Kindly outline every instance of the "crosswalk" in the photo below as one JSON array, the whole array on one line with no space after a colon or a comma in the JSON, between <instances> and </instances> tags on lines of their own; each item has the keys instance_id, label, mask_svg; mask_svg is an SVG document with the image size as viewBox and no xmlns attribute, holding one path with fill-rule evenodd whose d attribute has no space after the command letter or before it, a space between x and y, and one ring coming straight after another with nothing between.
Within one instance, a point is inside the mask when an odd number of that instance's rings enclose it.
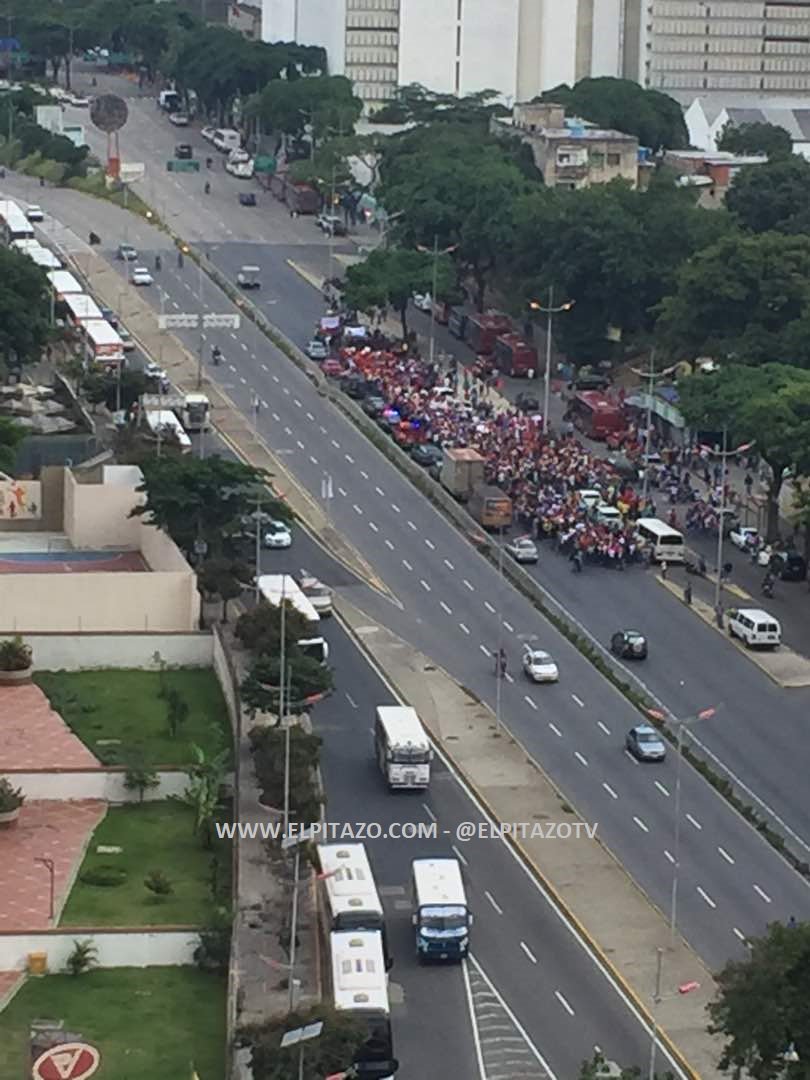
<instances>
[{"instance_id":1,"label":"crosswalk","mask_svg":"<svg viewBox=\"0 0 810 1080\"><path fill-rule=\"evenodd\" d=\"M464 976L475 1030L481 1080L557 1080L541 1054L492 983L474 956L470 955L465 965Z\"/></svg>"}]
</instances>

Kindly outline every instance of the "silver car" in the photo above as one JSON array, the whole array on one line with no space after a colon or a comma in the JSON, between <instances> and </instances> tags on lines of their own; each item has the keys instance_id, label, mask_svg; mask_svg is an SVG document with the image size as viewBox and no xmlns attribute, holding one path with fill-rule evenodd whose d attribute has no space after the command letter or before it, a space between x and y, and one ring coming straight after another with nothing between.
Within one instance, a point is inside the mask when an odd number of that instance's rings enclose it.
<instances>
[{"instance_id":1,"label":"silver car","mask_svg":"<svg viewBox=\"0 0 810 1080\"><path fill-rule=\"evenodd\" d=\"M529 679L535 683L550 682L556 682L559 678L559 672L556 663L548 653L542 650L526 647L523 656L522 664L524 672Z\"/></svg>"},{"instance_id":2,"label":"silver car","mask_svg":"<svg viewBox=\"0 0 810 1080\"><path fill-rule=\"evenodd\" d=\"M285 523L276 520L272 520L264 525L264 546L269 549L286 549L290 547L292 543L292 537L290 529Z\"/></svg>"},{"instance_id":3,"label":"silver car","mask_svg":"<svg viewBox=\"0 0 810 1080\"><path fill-rule=\"evenodd\" d=\"M319 339L315 338L308 343L306 350L307 355L310 359L318 361L326 359L330 354L329 349L325 343Z\"/></svg>"},{"instance_id":4,"label":"silver car","mask_svg":"<svg viewBox=\"0 0 810 1080\"><path fill-rule=\"evenodd\" d=\"M655 728L647 724L639 724L630 730L626 737L625 745L628 752L640 762L659 762L664 760L666 755L666 746L662 736Z\"/></svg>"},{"instance_id":5,"label":"silver car","mask_svg":"<svg viewBox=\"0 0 810 1080\"><path fill-rule=\"evenodd\" d=\"M533 540L527 536L519 537L505 545L505 550L510 555L519 563L524 563L529 564L538 562L538 552L537 547Z\"/></svg>"}]
</instances>

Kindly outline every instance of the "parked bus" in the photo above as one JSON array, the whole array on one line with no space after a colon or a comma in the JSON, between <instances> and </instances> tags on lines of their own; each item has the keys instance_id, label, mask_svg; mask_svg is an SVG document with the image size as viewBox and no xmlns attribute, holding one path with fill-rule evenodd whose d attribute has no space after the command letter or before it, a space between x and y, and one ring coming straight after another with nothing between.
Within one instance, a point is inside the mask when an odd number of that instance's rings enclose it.
<instances>
[{"instance_id":1,"label":"parked bus","mask_svg":"<svg viewBox=\"0 0 810 1080\"><path fill-rule=\"evenodd\" d=\"M317 845L317 851L323 895L321 907L327 931L370 931L384 934L385 930L383 909L376 887L365 847L362 843Z\"/></svg>"},{"instance_id":2,"label":"parked bus","mask_svg":"<svg viewBox=\"0 0 810 1080\"><path fill-rule=\"evenodd\" d=\"M401 706L377 706L374 733L375 752L379 767L390 789L427 789L430 779L430 765L433 755L429 741L415 709Z\"/></svg>"},{"instance_id":3,"label":"parked bus","mask_svg":"<svg viewBox=\"0 0 810 1080\"><path fill-rule=\"evenodd\" d=\"M435 960L462 960L469 951L469 930L472 923L472 916L469 910L459 862L454 858L416 859L412 864L411 884L413 913L412 921L415 931L417 955L420 962Z\"/></svg>"},{"instance_id":4,"label":"parked bus","mask_svg":"<svg viewBox=\"0 0 810 1080\"><path fill-rule=\"evenodd\" d=\"M46 274L48 280L54 292L56 299L60 300L68 295L84 293L84 289L74 275L67 271L63 270L54 270Z\"/></svg>"},{"instance_id":5,"label":"parked bus","mask_svg":"<svg viewBox=\"0 0 810 1080\"><path fill-rule=\"evenodd\" d=\"M142 414L153 435L166 439L176 441L184 454L192 450L192 442L173 412L168 410L147 410Z\"/></svg>"},{"instance_id":6,"label":"parked bus","mask_svg":"<svg viewBox=\"0 0 810 1080\"><path fill-rule=\"evenodd\" d=\"M649 547L653 560L660 562L672 563L685 561L685 549L683 534L657 518L639 518L636 522L636 530L638 538Z\"/></svg>"},{"instance_id":7,"label":"parked bus","mask_svg":"<svg viewBox=\"0 0 810 1080\"><path fill-rule=\"evenodd\" d=\"M351 1064L357 1066L358 1075L367 1080L390 1080L397 1067L393 1054L387 972L391 965L384 958L379 934L352 931L331 933L329 941L330 948L331 998L335 1010L353 1016L364 1027L366 1037Z\"/></svg>"},{"instance_id":8,"label":"parked bus","mask_svg":"<svg viewBox=\"0 0 810 1080\"><path fill-rule=\"evenodd\" d=\"M16 240L32 239L36 236L33 227L26 216L17 203L12 200L1 200L0 205L0 239L7 246Z\"/></svg>"},{"instance_id":9,"label":"parked bus","mask_svg":"<svg viewBox=\"0 0 810 1080\"><path fill-rule=\"evenodd\" d=\"M98 365L109 371L114 371L125 362L123 341L115 329L103 318L88 318L80 323L84 342L85 360L90 365Z\"/></svg>"},{"instance_id":10,"label":"parked bus","mask_svg":"<svg viewBox=\"0 0 810 1080\"><path fill-rule=\"evenodd\" d=\"M67 310L70 321L75 325L79 325L89 320L103 320L103 314L93 298L85 294L70 294L64 297L63 304Z\"/></svg>"},{"instance_id":11,"label":"parked bus","mask_svg":"<svg viewBox=\"0 0 810 1080\"><path fill-rule=\"evenodd\" d=\"M62 268L62 263L58 257L49 249L43 246L34 244L27 247L24 253L38 266L47 271L57 270Z\"/></svg>"},{"instance_id":12,"label":"parked bus","mask_svg":"<svg viewBox=\"0 0 810 1080\"><path fill-rule=\"evenodd\" d=\"M570 409L575 427L587 437L596 440L604 440L611 434L623 431L627 425L621 409L600 392L595 390L585 390L575 394Z\"/></svg>"}]
</instances>

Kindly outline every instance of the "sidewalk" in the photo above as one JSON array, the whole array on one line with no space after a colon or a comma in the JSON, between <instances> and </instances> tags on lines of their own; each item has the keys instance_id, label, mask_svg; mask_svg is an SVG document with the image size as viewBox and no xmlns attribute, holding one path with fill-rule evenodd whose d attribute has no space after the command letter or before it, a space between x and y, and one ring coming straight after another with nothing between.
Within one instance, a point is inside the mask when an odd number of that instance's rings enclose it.
<instances>
[{"instance_id":1,"label":"sidewalk","mask_svg":"<svg viewBox=\"0 0 810 1080\"><path fill-rule=\"evenodd\" d=\"M707 1080L719 1080L720 1040L707 1033L706 1005L715 997L716 985L710 972L681 938L672 948L668 923L598 840L581 838L568 841L526 840L514 842L521 856L649 1023L656 977L656 949L664 948L663 993L657 1012L662 1038L689 1074ZM367 653L384 670L404 699L415 708L442 753L449 758L495 821L556 821L567 815L572 823L579 819L527 751L510 734L498 735L492 713L416 650L341 597L336 598L337 611ZM681 995L678 988L695 981L700 987Z\"/></svg>"}]
</instances>

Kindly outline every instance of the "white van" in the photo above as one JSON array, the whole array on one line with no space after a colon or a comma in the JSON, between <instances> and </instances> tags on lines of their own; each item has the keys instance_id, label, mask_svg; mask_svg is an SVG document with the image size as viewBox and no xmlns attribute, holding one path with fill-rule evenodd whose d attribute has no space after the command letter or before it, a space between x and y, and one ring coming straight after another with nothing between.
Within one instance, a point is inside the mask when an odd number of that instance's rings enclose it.
<instances>
[{"instance_id":1,"label":"white van","mask_svg":"<svg viewBox=\"0 0 810 1080\"><path fill-rule=\"evenodd\" d=\"M214 147L222 152L235 150L241 148L241 137L238 131L231 129L217 129L214 133L212 140Z\"/></svg>"},{"instance_id":2,"label":"white van","mask_svg":"<svg viewBox=\"0 0 810 1080\"><path fill-rule=\"evenodd\" d=\"M748 647L757 646L768 646L772 648L778 647L781 642L781 627L777 619L761 609L737 609L729 612L728 623L729 634L742 640Z\"/></svg>"}]
</instances>

